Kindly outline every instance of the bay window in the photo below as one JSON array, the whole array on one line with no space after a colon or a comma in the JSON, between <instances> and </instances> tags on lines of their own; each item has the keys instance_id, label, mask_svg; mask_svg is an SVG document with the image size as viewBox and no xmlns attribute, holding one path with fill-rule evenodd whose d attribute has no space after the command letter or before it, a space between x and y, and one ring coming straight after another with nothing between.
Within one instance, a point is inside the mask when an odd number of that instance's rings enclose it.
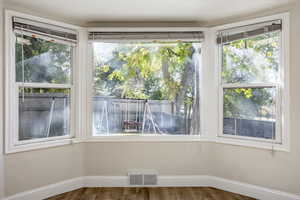
<instances>
[{"instance_id":1,"label":"bay window","mask_svg":"<svg viewBox=\"0 0 300 200\"><path fill-rule=\"evenodd\" d=\"M288 63L288 17L284 14L211 28L151 28L147 29L127 28L83 28L10 11L6 17L6 43L5 88L6 152L9 153L66 144L74 142L105 141L194 141L223 142L232 144L266 148L288 149L288 116L289 112ZM216 62L218 68L213 67Z\"/></svg>"}]
</instances>

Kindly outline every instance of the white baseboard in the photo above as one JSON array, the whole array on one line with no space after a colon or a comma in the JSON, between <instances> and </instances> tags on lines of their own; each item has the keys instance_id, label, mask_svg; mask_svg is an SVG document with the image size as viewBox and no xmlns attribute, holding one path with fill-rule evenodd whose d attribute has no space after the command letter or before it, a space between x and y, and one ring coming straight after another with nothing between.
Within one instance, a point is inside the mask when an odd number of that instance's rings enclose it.
<instances>
[{"instance_id":1,"label":"white baseboard","mask_svg":"<svg viewBox=\"0 0 300 200\"><path fill-rule=\"evenodd\" d=\"M81 188L85 186L84 183L84 177L78 177L80 178L76 178L60 182L46 186L38 188L33 190L20 193L17 194L3 199L6 200L40 200L63 193Z\"/></svg>"},{"instance_id":2,"label":"white baseboard","mask_svg":"<svg viewBox=\"0 0 300 200\"><path fill-rule=\"evenodd\" d=\"M219 189L231 192L240 194L254 198L262 200L300 200L300 196L298 195L293 194L277 190L267 188L254 185L226 179L211 176L210 179L212 183L211 186Z\"/></svg>"},{"instance_id":3,"label":"white baseboard","mask_svg":"<svg viewBox=\"0 0 300 200\"><path fill-rule=\"evenodd\" d=\"M173 186L182 187L190 186L207 187L213 187L227 191L244 195L258 199L265 200L300 200L300 196L280 191L257 186L221 178L212 176L200 175L193 176L158 176L158 185L154 186L157 187L163 186L166 187L175 187ZM59 194L77 189L84 187L130 187L126 176L86 176L72 179L54 184L49 185L29 191L17 194L4 199L5 200L40 200Z\"/></svg>"},{"instance_id":4,"label":"white baseboard","mask_svg":"<svg viewBox=\"0 0 300 200\"><path fill-rule=\"evenodd\" d=\"M197 176L159 176L158 179L158 184L154 186L146 186L149 187L171 187L190 186L194 186L203 187L210 186L210 176L199 176L195 175ZM86 176L85 179L85 187L138 187L136 186L129 186L127 176ZM144 186L139 186L142 187L146 187Z\"/></svg>"}]
</instances>

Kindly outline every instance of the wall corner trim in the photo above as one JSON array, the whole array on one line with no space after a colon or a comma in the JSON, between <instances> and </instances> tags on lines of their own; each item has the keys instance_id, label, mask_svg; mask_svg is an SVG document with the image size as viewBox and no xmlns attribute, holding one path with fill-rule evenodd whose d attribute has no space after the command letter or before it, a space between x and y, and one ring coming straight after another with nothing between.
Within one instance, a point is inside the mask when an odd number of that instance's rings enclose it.
<instances>
[{"instance_id":1,"label":"wall corner trim","mask_svg":"<svg viewBox=\"0 0 300 200\"><path fill-rule=\"evenodd\" d=\"M185 187L189 186L200 187L212 187L239 194L244 195L258 199L265 200L300 200L300 195L297 195L280 191L240 182L213 176L202 175L188 176L158 176L158 185L150 187ZM129 187L128 182L127 176L84 176L60 182L46 186L38 188L33 190L20 193L3 199L4 200L40 200L66 192L74 190L85 187Z\"/></svg>"}]
</instances>

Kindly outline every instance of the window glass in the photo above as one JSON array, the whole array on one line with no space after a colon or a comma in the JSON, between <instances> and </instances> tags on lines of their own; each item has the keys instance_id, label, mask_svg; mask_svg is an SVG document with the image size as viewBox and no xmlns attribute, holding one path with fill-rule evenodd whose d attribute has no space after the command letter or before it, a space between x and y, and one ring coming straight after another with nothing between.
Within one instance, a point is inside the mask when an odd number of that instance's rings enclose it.
<instances>
[{"instance_id":1,"label":"window glass","mask_svg":"<svg viewBox=\"0 0 300 200\"><path fill-rule=\"evenodd\" d=\"M268 33L253 37L235 41L225 44L223 44L222 49L223 56L222 57L223 66L222 73L222 82L225 83L278 83L278 73L280 61L280 31Z\"/></svg>"},{"instance_id":2,"label":"window glass","mask_svg":"<svg viewBox=\"0 0 300 200\"><path fill-rule=\"evenodd\" d=\"M70 114L70 89L38 88L20 88L19 91L19 140L28 140L32 139L45 138L68 135L69 134Z\"/></svg>"},{"instance_id":3,"label":"window glass","mask_svg":"<svg viewBox=\"0 0 300 200\"><path fill-rule=\"evenodd\" d=\"M224 113L223 128L224 128L223 133L225 134L243 136L261 138L271 139L275 139L276 110L275 106L276 98L276 88L272 87L273 88L242 88L224 89L224 107L223 109Z\"/></svg>"},{"instance_id":4,"label":"window glass","mask_svg":"<svg viewBox=\"0 0 300 200\"><path fill-rule=\"evenodd\" d=\"M15 58L16 70L16 82L23 82L23 77L25 82L49 83L64 84L70 83L71 73L71 65L72 47L69 45L47 41L42 39L19 34L16 34ZM24 59L24 71L23 73L22 59ZM22 52L24 53L24 57L22 56ZM23 45L23 52L22 49L22 43Z\"/></svg>"},{"instance_id":5,"label":"window glass","mask_svg":"<svg viewBox=\"0 0 300 200\"><path fill-rule=\"evenodd\" d=\"M200 111L199 104L199 75L200 43L183 43L179 42L173 43L164 42L142 43L115 43L93 42L94 60L94 92L93 115L93 132L95 135L100 134L152 134L169 135L167 134L182 135L199 134Z\"/></svg>"}]
</instances>

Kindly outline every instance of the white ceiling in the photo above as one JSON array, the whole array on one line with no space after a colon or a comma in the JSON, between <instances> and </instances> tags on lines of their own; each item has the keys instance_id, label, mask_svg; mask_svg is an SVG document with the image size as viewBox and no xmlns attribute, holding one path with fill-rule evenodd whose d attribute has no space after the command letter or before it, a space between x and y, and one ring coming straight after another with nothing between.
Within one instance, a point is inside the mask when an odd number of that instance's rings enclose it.
<instances>
[{"instance_id":1,"label":"white ceiling","mask_svg":"<svg viewBox=\"0 0 300 200\"><path fill-rule=\"evenodd\" d=\"M218 20L234 16L247 15L265 10L279 7L298 0L5 0L6 5L10 8L22 9L49 16L53 16L57 19L60 19L82 25L93 22L103 22L107 21L112 22L151 22L206 22Z\"/></svg>"}]
</instances>

